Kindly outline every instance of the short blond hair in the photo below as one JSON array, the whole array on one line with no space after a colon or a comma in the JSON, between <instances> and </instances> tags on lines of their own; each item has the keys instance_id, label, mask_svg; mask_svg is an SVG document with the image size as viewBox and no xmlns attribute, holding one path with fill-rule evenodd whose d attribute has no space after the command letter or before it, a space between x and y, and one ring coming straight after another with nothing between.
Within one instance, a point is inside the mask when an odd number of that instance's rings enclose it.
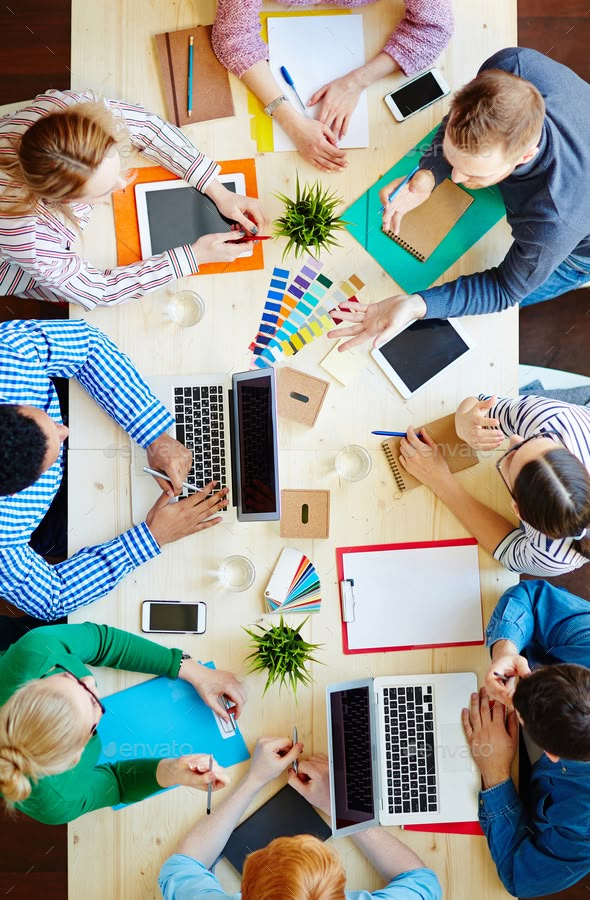
<instances>
[{"instance_id":1,"label":"short blond hair","mask_svg":"<svg viewBox=\"0 0 590 900\"><path fill-rule=\"evenodd\" d=\"M310 835L299 835L294 837L275 838L267 847L250 854L245 861L241 886L242 900L276 900L280 897L290 900L344 900L346 876L340 858L319 839Z\"/></svg>"},{"instance_id":2,"label":"short blond hair","mask_svg":"<svg viewBox=\"0 0 590 900\"><path fill-rule=\"evenodd\" d=\"M490 69L483 72L457 92L452 101L445 132L452 143L460 152L477 155L499 146L511 158L516 159L532 147L540 139L545 113L545 102L538 89L530 82L520 77L501 70Z\"/></svg>"},{"instance_id":3,"label":"short blond hair","mask_svg":"<svg viewBox=\"0 0 590 900\"><path fill-rule=\"evenodd\" d=\"M53 682L53 678L31 680L18 689L0 709L0 791L9 807L30 797L33 783L46 776L60 774L72 767L89 737L85 724L81 722L79 711L70 694L60 691Z\"/></svg>"}]
</instances>

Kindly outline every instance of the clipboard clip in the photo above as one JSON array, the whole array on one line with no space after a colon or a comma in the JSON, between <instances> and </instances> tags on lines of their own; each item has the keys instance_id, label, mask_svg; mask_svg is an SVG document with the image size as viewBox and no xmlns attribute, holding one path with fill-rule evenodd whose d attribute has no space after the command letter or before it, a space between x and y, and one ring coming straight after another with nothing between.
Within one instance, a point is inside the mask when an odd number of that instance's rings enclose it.
<instances>
[{"instance_id":1,"label":"clipboard clip","mask_svg":"<svg viewBox=\"0 0 590 900\"><path fill-rule=\"evenodd\" d=\"M344 623L353 622L355 621L355 608L354 585L354 579L344 579L340 581L342 619Z\"/></svg>"}]
</instances>

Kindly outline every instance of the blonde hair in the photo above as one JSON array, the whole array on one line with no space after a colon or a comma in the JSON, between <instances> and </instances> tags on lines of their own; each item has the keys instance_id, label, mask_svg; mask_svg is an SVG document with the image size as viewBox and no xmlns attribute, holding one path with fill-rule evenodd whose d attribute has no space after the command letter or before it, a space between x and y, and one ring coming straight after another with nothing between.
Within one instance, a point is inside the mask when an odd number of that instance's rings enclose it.
<instances>
[{"instance_id":1,"label":"blonde hair","mask_svg":"<svg viewBox=\"0 0 590 900\"><path fill-rule=\"evenodd\" d=\"M0 791L9 807L28 798L32 789L32 783L43 777L62 773L76 764L76 758L87 741L89 736L84 723L80 721L79 711L70 694L59 690L53 678L31 680L17 690L0 709Z\"/></svg>"},{"instance_id":2,"label":"blonde hair","mask_svg":"<svg viewBox=\"0 0 590 900\"><path fill-rule=\"evenodd\" d=\"M130 148L129 135L123 124L101 102L85 102L39 118L23 134L18 141L10 141L8 152L0 154L0 168L8 175L12 182L5 194L8 204L4 204L0 214L4 216L39 214L45 206L60 212L72 222L76 219L67 205L82 196L86 183L113 148L128 156Z\"/></svg>"},{"instance_id":3,"label":"blonde hair","mask_svg":"<svg viewBox=\"0 0 590 900\"><path fill-rule=\"evenodd\" d=\"M456 93L452 101L445 134L462 153L479 154L500 145L508 157L516 159L532 147L540 139L545 113L545 102L540 92L530 81L502 70L489 69L481 73Z\"/></svg>"},{"instance_id":4,"label":"blonde hair","mask_svg":"<svg viewBox=\"0 0 590 900\"><path fill-rule=\"evenodd\" d=\"M342 900L345 896L345 873L340 858L319 839L310 835L299 835L294 837L275 838L267 847L250 854L245 861L241 886L242 900L274 900L278 897L287 897L291 900Z\"/></svg>"}]
</instances>

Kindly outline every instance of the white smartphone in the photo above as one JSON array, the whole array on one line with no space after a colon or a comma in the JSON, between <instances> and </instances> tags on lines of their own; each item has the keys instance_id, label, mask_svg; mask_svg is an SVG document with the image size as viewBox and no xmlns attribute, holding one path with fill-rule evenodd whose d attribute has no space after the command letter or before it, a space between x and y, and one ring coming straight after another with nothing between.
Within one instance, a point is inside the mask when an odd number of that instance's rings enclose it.
<instances>
[{"instance_id":1,"label":"white smartphone","mask_svg":"<svg viewBox=\"0 0 590 900\"><path fill-rule=\"evenodd\" d=\"M445 96L451 91L438 69L432 68L407 82L398 89L385 96L384 101L396 120L401 122Z\"/></svg>"},{"instance_id":2,"label":"white smartphone","mask_svg":"<svg viewBox=\"0 0 590 900\"><path fill-rule=\"evenodd\" d=\"M203 634L206 628L207 608L205 603L201 601L195 602L165 601L144 601L142 605L142 632L188 633Z\"/></svg>"}]
</instances>

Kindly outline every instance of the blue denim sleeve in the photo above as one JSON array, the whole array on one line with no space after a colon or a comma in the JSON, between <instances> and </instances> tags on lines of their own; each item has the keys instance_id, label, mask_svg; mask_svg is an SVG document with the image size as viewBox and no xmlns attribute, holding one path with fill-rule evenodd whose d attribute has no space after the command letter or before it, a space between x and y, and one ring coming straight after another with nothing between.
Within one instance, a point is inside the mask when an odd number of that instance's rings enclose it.
<instances>
[{"instance_id":1,"label":"blue denim sleeve","mask_svg":"<svg viewBox=\"0 0 590 900\"><path fill-rule=\"evenodd\" d=\"M563 890L575 883L589 870L586 841L578 841L579 859L572 858L572 848L576 845L566 836L562 836L559 828L553 827L540 831L528 815L516 791L511 779L480 793L479 806L479 820L488 842L490 853L497 869L498 875L507 891L514 896L523 898L549 894Z\"/></svg>"},{"instance_id":2,"label":"blue denim sleeve","mask_svg":"<svg viewBox=\"0 0 590 900\"><path fill-rule=\"evenodd\" d=\"M590 606L587 602L565 590L542 580L531 580L522 582L506 591L499 600L486 630L486 643L491 647L497 640L506 639L513 641L519 651L534 644L536 653L551 657L544 661L575 663L590 666Z\"/></svg>"}]
</instances>

